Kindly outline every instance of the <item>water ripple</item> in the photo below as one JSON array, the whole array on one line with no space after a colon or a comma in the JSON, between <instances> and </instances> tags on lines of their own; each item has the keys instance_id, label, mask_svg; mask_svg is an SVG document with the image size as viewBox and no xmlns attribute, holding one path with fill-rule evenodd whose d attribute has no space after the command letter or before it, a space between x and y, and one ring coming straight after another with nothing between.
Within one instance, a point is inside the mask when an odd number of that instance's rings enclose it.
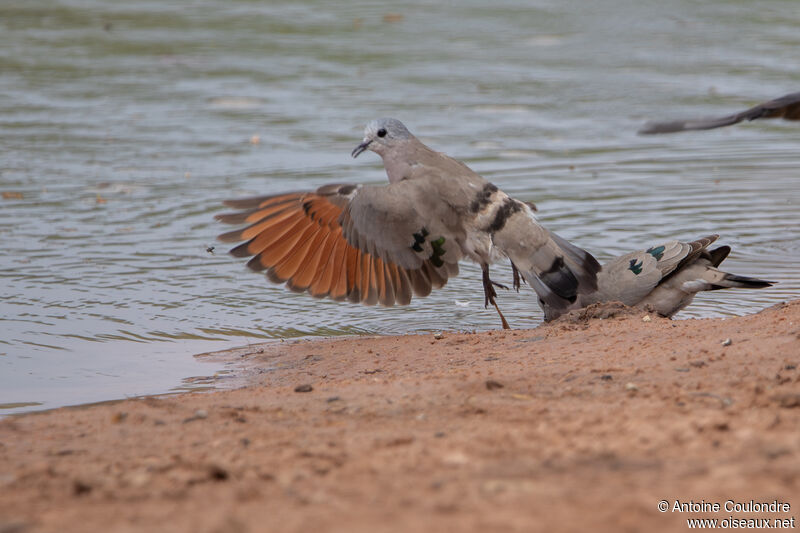
<instances>
[{"instance_id":1,"label":"water ripple","mask_svg":"<svg viewBox=\"0 0 800 533\"><path fill-rule=\"evenodd\" d=\"M734 249L724 266L734 272L777 280L776 287L759 291L721 291L699 297L681 318L745 314L800 294L800 190L796 168L800 146L796 123L756 122L718 131L645 138L634 133L646 119L724 114L797 89L800 77L795 66L800 15L778 0L735 6L723 1L639 5L612 1L601 18L577 0L534 6L511 2L488 5L472 0L455 5L411 2L398 22L384 22L385 6L373 3L204 1L200 10L152 0L126 2L31 0L0 6L0 71L1 192L15 193L0 199L0 352L5 369L0 378L0 403L23 409L171 389L185 376L201 374L188 355L246 342L291 337L375 334L498 328L496 313L482 305L479 268L469 265L442 290L405 308L368 308L315 299L274 286L230 256L214 236L224 230L212 220L226 198L313 188L329 182L385 182L376 156L349 157L365 122L375 116L397 115L433 147L461 158L514 196L537 203L541 222L604 258L673 238L690 239L713 232ZM528 287L518 293L502 291L499 300L514 327L536 326L542 316ZM512 279L508 265L493 267L498 280Z\"/></svg>"}]
</instances>

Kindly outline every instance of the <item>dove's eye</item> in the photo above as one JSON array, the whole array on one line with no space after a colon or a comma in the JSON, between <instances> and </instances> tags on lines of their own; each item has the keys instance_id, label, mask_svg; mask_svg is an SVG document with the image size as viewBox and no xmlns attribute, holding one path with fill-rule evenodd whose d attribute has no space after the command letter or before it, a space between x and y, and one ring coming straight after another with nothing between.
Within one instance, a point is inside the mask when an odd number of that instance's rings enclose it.
<instances>
[{"instance_id":1,"label":"dove's eye","mask_svg":"<svg viewBox=\"0 0 800 533\"><path fill-rule=\"evenodd\" d=\"M383 138L381 137L385 137L387 133L387 130L384 128L380 128L377 132L377 136Z\"/></svg>"}]
</instances>

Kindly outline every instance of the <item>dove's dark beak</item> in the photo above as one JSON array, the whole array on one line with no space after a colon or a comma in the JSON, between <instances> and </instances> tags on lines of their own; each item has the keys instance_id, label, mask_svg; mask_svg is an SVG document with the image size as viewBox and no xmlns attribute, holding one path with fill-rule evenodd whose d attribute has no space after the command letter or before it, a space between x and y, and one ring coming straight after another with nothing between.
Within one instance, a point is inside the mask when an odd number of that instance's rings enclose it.
<instances>
[{"instance_id":1,"label":"dove's dark beak","mask_svg":"<svg viewBox=\"0 0 800 533\"><path fill-rule=\"evenodd\" d=\"M355 158L367 149L369 145L372 141L370 140L366 140L366 139L356 147L351 153L352 157Z\"/></svg>"}]
</instances>

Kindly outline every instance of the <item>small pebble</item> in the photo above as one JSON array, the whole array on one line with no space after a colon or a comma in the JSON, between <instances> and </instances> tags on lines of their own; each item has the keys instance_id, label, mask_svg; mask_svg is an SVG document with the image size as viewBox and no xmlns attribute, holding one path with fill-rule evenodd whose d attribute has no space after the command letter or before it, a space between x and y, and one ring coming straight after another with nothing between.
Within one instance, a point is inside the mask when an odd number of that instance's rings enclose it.
<instances>
[{"instance_id":1,"label":"small pebble","mask_svg":"<svg viewBox=\"0 0 800 533\"><path fill-rule=\"evenodd\" d=\"M642 319L643 322L651 322L652 319L651 318L649 315L645 315Z\"/></svg>"},{"instance_id":2,"label":"small pebble","mask_svg":"<svg viewBox=\"0 0 800 533\"><path fill-rule=\"evenodd\" d=\"M187 418L183 420L183 423L187 423L207 418L208 414L206 410L205 410L199 409L201 410L196 410L193 415L193 416Z\"/></svg>"},{"instance_id":3,"label":"small pebble","mask_svg":"<svg viewBox=\"0 0 800 533\"><path fill-rule=\"evenodd\" d=\"M464 453L457 450L453 450L446 454L442 459L442 463L448 466L454 466L454 467L466 465L469 461L469 457Z\"/></svg>"},{"instance_id":4,"label":"small pebble","mask_svg":"<svg viewBox=\"0 0 800 533\"><path fill-rule=\"evenodd\" d=\"M629 391L638 391L639 389L637 385L631 382L629 382L625 385L625 389Z\"/></svg>"},{"instance_id":5,"label":"small pebble","mask_svg":"<svg viewBox=\"0 0 800 533\"><path fill-rule=\"evenodd\" d=\"M82 495L91 492L92 488L91 484L85 481L75 479L77 480L73 480L73 491L75 495Z\"/></svg>"},{"instance_id":6,"label":"small pebble","mask_svg":"<svg viewBox=\"0 0 800 533\"><path fill-rule=\"evenodd\" d=\"M486 388L491 391L492 390L503 388L504 386L503 384L497 381L493 380L487 380L485 383Z\"/></svg>"},{"instance_id":7,"label":"small pebble","mask_svg":"<svg viewBox=\"0 0 800 533\"><path fill-rule=\"evenodd\" d=\"M224 468L218 465L210 465L208 468L208 472L210 479L217 481L224 481L228 479L229 475L228 471Z\"/></svg>"},{"instance_id":8,"label":"small pebble","mask_svg":"<svg viewBox=\"0 0 800 533\"><path fill-rule=\"evenodd\" d=\"M295 387L294 391L300 393L310 392L314 390L313 389L312 385L308 384L302 384L304 385L299 385Z\"/></svg>"},{"instance_id":9,"label":"small pebble","mask_svg":"<svg viewBox=\"0 0 800 533\"><path fill-rule=\"evenodd\" d=\"M443 339L444 337L443 333L437 333L435 334L434 335L434 339L439 340Z\"/></svg>"},{"instance_id":10,"label":"small pebble","mask_svg":"<svg viewBox=\"0 0 800 533\"><path fill-rule=\"evenodd\" d=\"M529 395L525 394L515 393L511 393L511 397L515 399L525 401L529 400L533 400L533 397Z\"/></svg>"},{"instance_id":11,"label":"small pebble","mask_svg":"<svg viewBox=\"0 0 800 533\"><path fill-rule=\"evenodd\" d=\"M775 398L778 402L780 407L787 408L795 408L800 407L800 394L794 393L789 393L780 395Z\"/></svg>"},{"instance_id":12,"label":"small pebble","mask_svg":"<svg viewBox=\"0 0 800 533\"><path fill-rule=\"evenodd\" d=\"M729 346L732 344L732 340L730 338L726 338L721 344L723 345L721 346Z\"/></svg>"}]
</instances>

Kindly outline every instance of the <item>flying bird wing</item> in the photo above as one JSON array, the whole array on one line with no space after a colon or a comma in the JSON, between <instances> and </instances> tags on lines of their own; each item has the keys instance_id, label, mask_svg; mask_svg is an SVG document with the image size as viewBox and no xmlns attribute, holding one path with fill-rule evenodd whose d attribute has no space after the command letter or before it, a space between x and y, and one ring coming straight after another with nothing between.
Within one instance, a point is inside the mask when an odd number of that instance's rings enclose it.
<instances>
[{"instance_id":1,"label":"flying bird wing","mask_svg":"<svg viewBox=\"0 0 800 533\"><path fill-rule=\"evenodd\" d=\"M225 223L250 225L218 236L222 242L244 242L230 251L235 257L252 257L247 266L256 271L265 271L269 279L277 283L285 282L294 291L307 291L314 296L371 304L409 304L412 295L423 296L444 285L449 277L457 275L461 252L454 234L435 216L422 217L416 204L432 201L407 182L382 186L368 186L341 184L323 186L314 192L298 192L227 201L226 206L242 210L235 213L217 215L217 219Z\"/></svg>"},{"instance_id":2,"label":"flying bird wing","mask_svg":"<svg viewBox=\"0 0 800 533\"><path fill-rule=\"evenodd\" d=\"M782 118L786 120L800 120L800 92L795 92L755 106L742 112L727 116L715 118L682 120L659 122L647 122L638 134L653 134L670 133L693 130L704 130L717 128L735 124L744 121L750 121L765 118Z\"/></svg>"}]
</instances>

